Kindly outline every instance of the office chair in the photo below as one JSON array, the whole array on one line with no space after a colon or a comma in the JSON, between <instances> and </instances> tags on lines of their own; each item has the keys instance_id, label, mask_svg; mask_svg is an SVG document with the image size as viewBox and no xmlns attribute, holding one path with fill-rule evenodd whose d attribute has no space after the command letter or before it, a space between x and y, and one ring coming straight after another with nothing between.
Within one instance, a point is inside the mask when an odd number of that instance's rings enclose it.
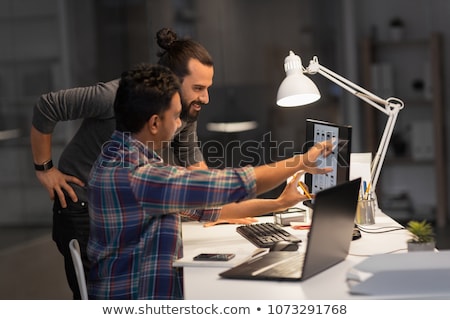
<instances>
[{"instance_id":1,"label":"office chair","mask_svg":"<svg viewBox=\"0 0 450 320\"><path fill-rule=\"evenodd\" d=\"M78 239L72 239L69 244L70 251L77 278L79 288L82 300L88 300L88 297L87 288L84 270L81 258L81 254L79 244L77 240Z\"/></svg>"}]
</instances>

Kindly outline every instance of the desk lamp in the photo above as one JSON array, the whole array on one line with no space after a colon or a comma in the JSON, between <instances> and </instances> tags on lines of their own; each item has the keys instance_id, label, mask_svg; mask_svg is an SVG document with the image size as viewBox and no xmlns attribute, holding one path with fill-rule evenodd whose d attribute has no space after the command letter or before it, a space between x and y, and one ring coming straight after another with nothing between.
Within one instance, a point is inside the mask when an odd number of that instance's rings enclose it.
<instances>
[{"instance_id":1,"label":"desk lamp","mask_svg":"<svg viewBox=\"0 0 450 320\"><path fill-rule=\"evenodd\" d=\"M314 56L307 68L303 67L300 57L290 50L289 56L285 57L284 68L286 73L286 77L280 85L277 95L277 105L284 107L291 107L309 104L320 99L320 94L316 85L304 74L314 74L318 73L351 93L388 116L381 140L377 151L371 164L371 179L370 183L371 193L374 193L381 170L399 111L404 107L404 102L397 98L391 97L383 99L366 90L319 64L318 58Z\"/></svg>"}]
</instances>

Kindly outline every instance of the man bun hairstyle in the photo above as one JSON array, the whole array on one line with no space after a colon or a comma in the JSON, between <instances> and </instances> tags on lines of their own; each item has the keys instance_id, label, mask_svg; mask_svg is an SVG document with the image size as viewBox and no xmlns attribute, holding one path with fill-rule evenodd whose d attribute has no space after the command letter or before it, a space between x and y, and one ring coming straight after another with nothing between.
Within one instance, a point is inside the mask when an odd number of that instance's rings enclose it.
<instances>
[{"instance_id":1,"label":"man bun hairstyle","mask_svg":"<svg viewBox=\"0 0 450 320\"><path fill-rule=\"evenodd\" d=\"M162 49L166 50L166 51L170 49L171 45L177 40L177 34L173 31L172 30L167 28L163 28L157 32L157 43ZM157 54L159 55L164 54L161 52Z\"/></svg>"},{"instance_id":2,"label":"man bun hairstyle","mask_svg":"<svg viewBox=\"0 0 450 320\"><path fill-rule=\"evenodd\" d=\"M162 28L157 32L156 37L158 45L162 50L156 54L159 58L158 64L165 66L172 70L180 79L181 82L185 76L189 74L188 65L190 59L195 59L204 65L213 67L213 59L207 50L199 43L191 39L186 38L180 39L174 31L168 28Z\"/></svg>"}]
</instances>

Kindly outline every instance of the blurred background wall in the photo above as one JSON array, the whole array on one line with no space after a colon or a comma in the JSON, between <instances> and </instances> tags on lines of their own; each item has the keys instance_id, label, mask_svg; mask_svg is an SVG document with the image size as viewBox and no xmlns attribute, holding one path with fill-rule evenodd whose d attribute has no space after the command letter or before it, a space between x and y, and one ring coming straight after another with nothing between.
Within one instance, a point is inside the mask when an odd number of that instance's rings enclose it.
<instances>
[{"instance_id":1,"label":"blurred background wall","mask_svg":"<svg viewBox=\"0 0 450 320\"><path fill-rule=\"evenodd\" d=\"M202 145L213 140L224 146L251 141L259 156L250 159L242 157L242 150L231 152L233 159L223 165L261 164L301 152L305 137L305 118L312 118L352 125L354 129L353 152L375 152L374 147L365 143L367 125L364 114L369 108L320 76L312 76L322 92L322 99L314 105L286 110L275 105L277 88L284 76L283 62L290 49L300 55L305 67L315 54L322 64L360 84L364 84L363 69L368 66L364 59L363 42L368 38L379 41L391 41L390 24L393 17L400 17L405 27L404 39L427 39L434 31L443 35L443 52L448 51L449 36L448 23L449 2L442 0L400 0L396 1L342 0L184 0L0 0L0 148L1 152L0 165L0 227L51 225L51 203L47 194L35 178L28 136L33 106L40 94L64 88L89 85L119 77L122 71L139 62L156 62L157 47L154 34L162 27L170 27L180 35L195 38L210 51L215 61L214 84L210 91L210 104L203 109L199 121L199 133ZM407 195L417 210L408 213L421 215L433 219L436 211L434 162L429 161L418 164L411 162L401 165L408 171L396 177L397 168L382 178L395 196ZM231 122L252 120L258 125L254 129L232 134L209 131L206 124L213 122ZM59 154L78 126L77 121L58 125L55 135L53 160L57 161ZM409 54L407 49L401 60L412 68L422 68L423 61ZM395 84L404 84L408 87L392 94L401 95L411 87L410 79L405 79L400 72L393 80ZM399 120L402 137L409 141L408 120ZM449 59L444 55L442 82L449 76ZM279 189L263 196L275 197ZM449 115L440 120L447 126ZM443 102L450 101L445 90Z\"/></svg>"}]
</instances>

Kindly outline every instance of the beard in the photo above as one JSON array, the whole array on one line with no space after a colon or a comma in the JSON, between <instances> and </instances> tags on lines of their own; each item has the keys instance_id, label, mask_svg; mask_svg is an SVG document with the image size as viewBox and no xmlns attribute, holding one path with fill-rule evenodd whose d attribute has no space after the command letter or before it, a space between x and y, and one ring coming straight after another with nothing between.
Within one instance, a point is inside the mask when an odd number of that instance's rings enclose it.
<instances>
[{"instance_id":1,"label":"beard","mask_svg":"<svg viewBox=\"0 0 450 320\"><path fill-rule=\"evenodd\" d=\"M188 103L184 101L182 103L182 111L180 115L181 120L188 122L193 122L197 121L200 111L199 109L198 111L196 106L203 106L204 104L198 101L193 101L189 103Z\"/></svg>"}]
</instances>

